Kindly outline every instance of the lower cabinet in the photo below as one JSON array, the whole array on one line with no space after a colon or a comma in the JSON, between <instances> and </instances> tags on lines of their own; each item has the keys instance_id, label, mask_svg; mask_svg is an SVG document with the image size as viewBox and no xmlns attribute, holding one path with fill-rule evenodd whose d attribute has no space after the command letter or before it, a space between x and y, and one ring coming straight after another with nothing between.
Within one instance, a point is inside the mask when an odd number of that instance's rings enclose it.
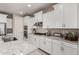
<instances>
[{"instance_id":1,"label":"lower cabinet","mask_svg":"<svg viewBox=\"0 0 79 59\"><path fill-rule=\"evenodd\" d=\"M52 54L55 55L62 55L63 53L63 49L60 41L56 40L52 40Z\"/></svg>"},{"instance_id":2,"label":"lower cabinet","mask_svg":"<svg viewBox=\"0 0 79 59\"><path fill-rule=\"evenodd\" d=\"M42 37L41 36L40 43L40 49L44 50L45 48L46 42L44 38Z\"/></svg>"},{"instance_id":3,"label":"lower cabinet","mask_svg":"<svg viewBox=\"0 0 79 59\"><path fill-rule=\"evenodd\" d=\"M31 35L29 37L29 41L28 39L29 43L30 43L39 48L39 45L40 41L39 36Z\"/></svg>"},{"instance_id":4,"label":"lower cabinet","mask_svg":"<svg viewBox=\"0 0 79 59\"><path fill-rule=\"evenodd\" d=\"M52 54L55 55L77 55L77 48L75 48L65 45L65 42L64 44L60 43L63 41L56 40L52 40Z\"/></svg>"},{"instance_id":5,"label":"lower cabinet","mask_svg":"<svg viewBox=\"0 0 79 59\"><path fill-rule=\"evenodd\" d=\"M34 40L33 43L38 49L39 47L40 40L38 36L34 36Z\"/></svg>"},{"instance_id":6,"label":"lower cabinet","mask_svg":"<svg viewBox=\"0 0 79 59\"><path fill-rule=\"evenodd\" d=\"M64 53L62 54L67 55L77 55L77 48L74 48L69 46L63 45L64 51Z\"/></svg>"},{"instance_id":7,"label":"lower cabinet","mask_svg":"<svg viewBox=\"0 0 79 59\"><path fill-rule=\"evenodd\" d=\"M77 55L77 47L72 47L72 44L68 43L67 45L67 42L63 42L62 39L55 37L51 38L53 39L46 37L33 35L30 35L29 38L29 42L38 48L39 48L50 54L55 55ZM68 45L69 44L71 45Z\"/></svg>"},{"instance_id":8,"label":"lower cabinet","mask_svg":"<svg viewBox=\"0 0 79 59\"><path fill-rule=\"evenodd\" d=\"M40 49L41 49L50 54L51 54L51 39L44 37L43 36L41 41L40 39Z\"/></svg>"},{"instance_id":9,"label":"lower cabinet","mask_svg":"<svg viewBox=\"0 0 79 59\"><path fill-rule=\"evenodd\" d=\"M46 40L45 49L44 49L47 53L51 54L51 39L50 38L46 38Z\"/></svg>"},{"instance_id":10,"label":"lower cabinet","mask_svg":"<svg viewBox=\"0 0 79 59\"><path fill-rule=\"evenodd\" d=\"M29 43L34 44L34 39L35 39L33 35L29 35L28 39L29 38L28 42L29 40Z\"/></svg>"}]
</instances>

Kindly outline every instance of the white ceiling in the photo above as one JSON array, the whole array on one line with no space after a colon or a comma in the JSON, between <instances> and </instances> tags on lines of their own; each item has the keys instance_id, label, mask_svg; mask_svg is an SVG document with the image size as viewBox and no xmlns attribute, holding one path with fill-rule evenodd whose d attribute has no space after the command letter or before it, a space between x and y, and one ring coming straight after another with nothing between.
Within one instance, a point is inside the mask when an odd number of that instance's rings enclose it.
<instances>
[{"instance_id":1,"label":"white ceiling","mask_svg":"<svg viewBox=\"0 0 79 59\"><path fill-rule=\"evenodd\" d=\"M37 10L45 8L53 4L50 3L0 3L0 12L4 12L14 14L21 15L20 12L21 11L24 13L22 15L28 14L26 15L31 14L32 14L36 12ZM28 4L31 4L31 8L27 7Z\"/></svg>"}]
</instances>

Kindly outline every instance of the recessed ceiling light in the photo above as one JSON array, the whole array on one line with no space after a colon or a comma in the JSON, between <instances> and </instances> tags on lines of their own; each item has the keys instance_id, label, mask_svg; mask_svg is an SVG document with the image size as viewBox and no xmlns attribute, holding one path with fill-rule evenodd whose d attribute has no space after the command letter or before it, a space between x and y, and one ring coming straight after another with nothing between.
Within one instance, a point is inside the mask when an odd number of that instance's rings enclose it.
<instances>
[{"instance_id":1,"label":"recessed ceiling light","mask_svg":"<svg viewBox=\"0 0 79 59\"><path fill-rule=\"evenodd\" d=\"M18 13L23 14L23 12L21 11Z\"/></svg>"},{"instance_id":2,"label":"recessed ceiling light","mask_svg":"<svg viewBox=\"0 0 79 59\"><path fill-rule=\"evenodd\" d=\"M31 7L31 4L28 4L27 7Z\"/></svg>"}]
</instances>

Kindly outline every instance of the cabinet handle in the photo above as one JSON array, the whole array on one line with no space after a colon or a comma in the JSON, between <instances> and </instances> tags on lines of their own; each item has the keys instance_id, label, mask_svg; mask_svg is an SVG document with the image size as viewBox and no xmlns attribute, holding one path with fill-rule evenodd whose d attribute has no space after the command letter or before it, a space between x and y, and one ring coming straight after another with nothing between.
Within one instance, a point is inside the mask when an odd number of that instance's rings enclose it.
<instances>
[{"instance_id":1,"label":"cabinet handle","mask_svg":"<svg viewBox=\"0 0 79 59\"><path fill-rule=\"evenodd\" d=\"M63 24L62 23L62 27L65 27L67 25Z\"/></svg>"},{"instance_id":2,"label":"cabinet handle","mask_svg":"<svg viewBox=\"0 0 79 59\"><path fill-rule=\"evenodd\" d=\"M61 51L64 51L64 47L61 47Z\"/></svg>"},{"instance_id":3,"label":"cabinet handle","mask_svg":"<svg viewBox=\"0 0 79 59\"><path fill-rule=\"evenodd\" d=\"M45 40L44 43L45 44L46 44Z\"/></svg>"},{"instance_id":4,"label":"cabinet handle","mask_svg":"<svg viewBox=\"0 0 79 59\"><path fill-rule=\"evenodd\" d=\"M36 41L36 38L35 39Z\"/></svg>"}]
</instances>

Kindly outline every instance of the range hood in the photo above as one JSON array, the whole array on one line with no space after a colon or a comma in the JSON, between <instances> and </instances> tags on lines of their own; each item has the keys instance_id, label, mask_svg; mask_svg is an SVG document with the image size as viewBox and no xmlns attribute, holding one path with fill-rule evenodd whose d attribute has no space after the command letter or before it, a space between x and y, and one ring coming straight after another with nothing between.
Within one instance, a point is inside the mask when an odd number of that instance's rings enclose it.
<instances>
[{"instance_id":1,"label":"range hood","mask_svg":"<svg viewBox=\"0 0 79 59\"><path fill-rule=\"evenodd\" d=\"M37 22L33 25L33 29L34 28L42 27L43 26L43 22Z\"/></svg>"}]
</instances>

